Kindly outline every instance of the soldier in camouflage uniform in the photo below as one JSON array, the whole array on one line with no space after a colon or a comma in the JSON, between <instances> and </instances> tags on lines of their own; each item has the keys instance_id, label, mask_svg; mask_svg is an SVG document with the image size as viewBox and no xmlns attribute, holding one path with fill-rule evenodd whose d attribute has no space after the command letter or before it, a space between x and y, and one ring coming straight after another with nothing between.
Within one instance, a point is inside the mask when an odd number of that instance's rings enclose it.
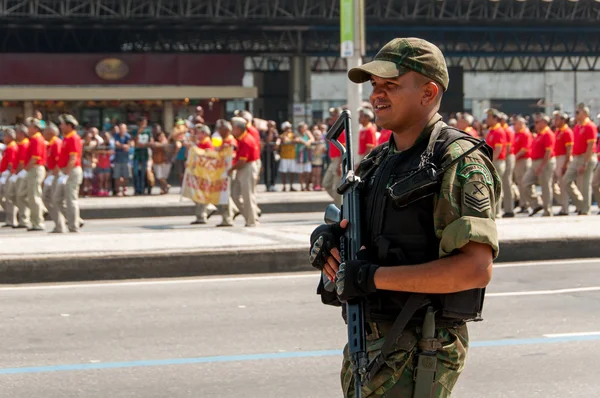
<instances>
[{"instance_id":1,"label":"soldier in camouflage uniform","mask_svg":"<svg viewBox=\"0 0 600 398\"><path fill-rule=\"evenodd\" d=\"M347 224L346 220L332 226L319 226L311 236L311 264L337 285L337 292L327 293L322 282L318 290L324 304L337 305L359 296L365 299L368 361L378 356L395 319L410 295L424 294L436 311L437 366L431 397L449 397L464 366L469 342L466 322L480 316L485 287L491 279L492 263L499 251L494 209L500 196L501 183L492 163L490 148L486 145L463 157L478 142L465 133L447 127L438 113L442 93L448 88L448 73L443 55L437 47L426 41L414 38L398 38L386 44L371 62L349 71L349 78L356 83L370 81L373 89L370 99L375 111L378 125L394 132L389 142L379 146L361 162L358 171L365 185L361 194L361 224L364 249L359 253L359 260L351 260L341 265L337 242ZM413 315L400 336L395 336L394 350L363 386L363 397L412 397L418 348L424 311L422 306ZM429 155L432 162L439 166L459 158L458 162L447 169L437 184L430 191L409 195L410 199L399 199L393 195L394 184L405 184L423 164L423 157ZM354 397L353 375L346 345L341 375L344 397ZM465 303L476 308L471 315L456 315Z\"/></svg>"}]
</instances>

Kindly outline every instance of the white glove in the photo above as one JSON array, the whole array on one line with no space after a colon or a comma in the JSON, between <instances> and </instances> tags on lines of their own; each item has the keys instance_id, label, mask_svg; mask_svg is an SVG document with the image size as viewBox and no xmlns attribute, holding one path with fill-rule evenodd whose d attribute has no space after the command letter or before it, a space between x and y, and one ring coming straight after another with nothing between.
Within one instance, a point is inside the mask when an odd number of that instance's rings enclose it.
<instances>
[{"instance_id":1,"label":"white glove","mask_svg":"<svg viewBox=\"0 0 600 398\"><path fill-rule=\"evenodd\" d=\"M59 184L64 185L66 184L68 179L68 175L64 175L64 174L58 178L58 182Z\"/></svg>"},{"instance_id":2,"label":"white glove","mask_svg":"<svg viewBox=\"0 0 600 398\"><path fill-rule=\"evenodd\" d=\"M49 186L51 186L53 182L55 177L54 175L51 175L47 177L44 182L44 185Z\"/></svg>"},{"instance_id":3,"label":"white glove","mask_svg":"<svg viewBox=\"0 0 600 398\"><path fill-rule=\"evenodd\" d=\"M22 170L17 174L18 178L25 178L27 174L27 170L24 169Z\"/></svg>"},{"instance_id":4,"label":"white glove","mask_svg":"<svg viewBox=\"0 0 600 398\"><path fill-rule=\"evenodd\" d=\"M2 175L0 178L0 185L2 185L6 184L7 178L5 175Z\"/></svg>"},{"instance_id":5,"label":"white glove","mask_svg":"<svg viewBox=\"0 0 600 398\"><path fill-rule=\"evenodd\" d=\"M18 175L14 174L16 175L12 175L9 179L10 182L15 183L17 181L18 177Z\"/></svg>"}]
</instances>

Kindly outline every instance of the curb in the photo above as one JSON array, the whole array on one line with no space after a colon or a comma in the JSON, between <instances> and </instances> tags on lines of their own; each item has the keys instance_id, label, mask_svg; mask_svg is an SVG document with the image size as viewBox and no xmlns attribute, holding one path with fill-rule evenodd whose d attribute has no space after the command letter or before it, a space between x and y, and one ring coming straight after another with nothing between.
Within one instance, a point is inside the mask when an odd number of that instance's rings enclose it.
<instances>
[{"instance_id":1,"label":"curb","mask_svg":"<svg viewBox=\"0 0 600 398\"><path fill-rule=\"evenodd\" d=\"M155 206L123 207L89 208L80 208L80 214L84 220L99 219L136 218L161 217L195 216L195 207L192 203L187 205L159 205ZM310 202L290 202L258 203L263 213L263 214L284 213L302 213L323 211L331 202L325 201L314 201ZM0 220L4 220L4 212L0 210ZM46 220L50 221L49 216L46 216Z\"/></svg>"},{"instance_id":2,"label":"curb","mask_svg":"<svg viewBox=\"0 0 600 398\"><path fill-rule=\"evenodd\" d=\"M246 248L230 250L194 251L175 251L118 253L108 254L99 253L79 255L40 255L33 257L0 258L0 280L5 284L107 280L225 275L291 272L314 270L308 263L308 246L295 245L276 249L254 248ZM501 242L500 255L496 262L535 261L579 258L591 258L600 256L600 237L575 239L555 239Z\"/></svg>"}]
</instances>

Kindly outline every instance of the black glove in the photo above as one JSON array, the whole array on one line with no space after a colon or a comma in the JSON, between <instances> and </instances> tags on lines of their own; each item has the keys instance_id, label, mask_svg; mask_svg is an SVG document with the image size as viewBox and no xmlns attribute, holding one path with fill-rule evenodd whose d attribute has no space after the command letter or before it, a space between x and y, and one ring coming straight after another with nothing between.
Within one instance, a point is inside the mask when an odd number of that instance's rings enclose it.
<instances>
[{"instance_id":1,"label":"black glove","mask_svg":"<svg viewBox=\"0 0 600 398\"><path fill-rule=\"evenodd\" d=\"M338 297L342 301L347 301L357 297L362 297L376 292L374 280L374 275L379 266L363 259L350 260L341 264L339 270L336 275L336 289ZM366 257L359 254L359 258ZM364 249L360 251L367 253Z\"/></svg>"},{"instance_id":2,"label":"black glove","mask_svg":"<svg viewBox=\"0 0 600 398\"><path fill-rule=\"evenodd\" d=\"M330 225L324 224L317 227L312 233L310 239L311 247L309 261L314 268L321 270L322 271L328 257L330 256L330 252L334 247L338 247L339 243L344 231L338 223Z\"/></svg>"}]
</instances>

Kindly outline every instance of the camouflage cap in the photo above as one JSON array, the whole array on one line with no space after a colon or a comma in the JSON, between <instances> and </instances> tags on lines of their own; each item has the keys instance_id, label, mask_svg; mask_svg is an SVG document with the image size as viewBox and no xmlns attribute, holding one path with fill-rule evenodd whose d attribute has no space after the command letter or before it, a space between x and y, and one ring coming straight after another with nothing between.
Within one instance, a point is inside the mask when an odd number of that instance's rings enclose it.
<instances>
[{"instance_id":1,"label":"camouflage cap","mask_svg":"<svg viewBox=\"0 0 600 398\"><path fill-rule=\"evenodd\" d=\"M67 114L61 114L59 117L59 121L62 123L70 124L74 127L78 126L79 124L77 120L73 115Z\"/></svg>"},{"instance_id":2,"label":"camouflage cap","mask_svg":"<svg viewBox=\"0 0 600 398\"><path fill-rule=\"evenodd\" d=\"M382 78L393 78L401 76L410 71L416 72L433 80L441 85L444 91L448 89L449 79L448 71L444 56L439 48L433 44L425 40L417 38L396 38L386 44L376 55L372 61L361 66L353 68L347 73L350 80L356 83L362 83L370 80L372 75Z\"/></svg>"}]
</instances>

